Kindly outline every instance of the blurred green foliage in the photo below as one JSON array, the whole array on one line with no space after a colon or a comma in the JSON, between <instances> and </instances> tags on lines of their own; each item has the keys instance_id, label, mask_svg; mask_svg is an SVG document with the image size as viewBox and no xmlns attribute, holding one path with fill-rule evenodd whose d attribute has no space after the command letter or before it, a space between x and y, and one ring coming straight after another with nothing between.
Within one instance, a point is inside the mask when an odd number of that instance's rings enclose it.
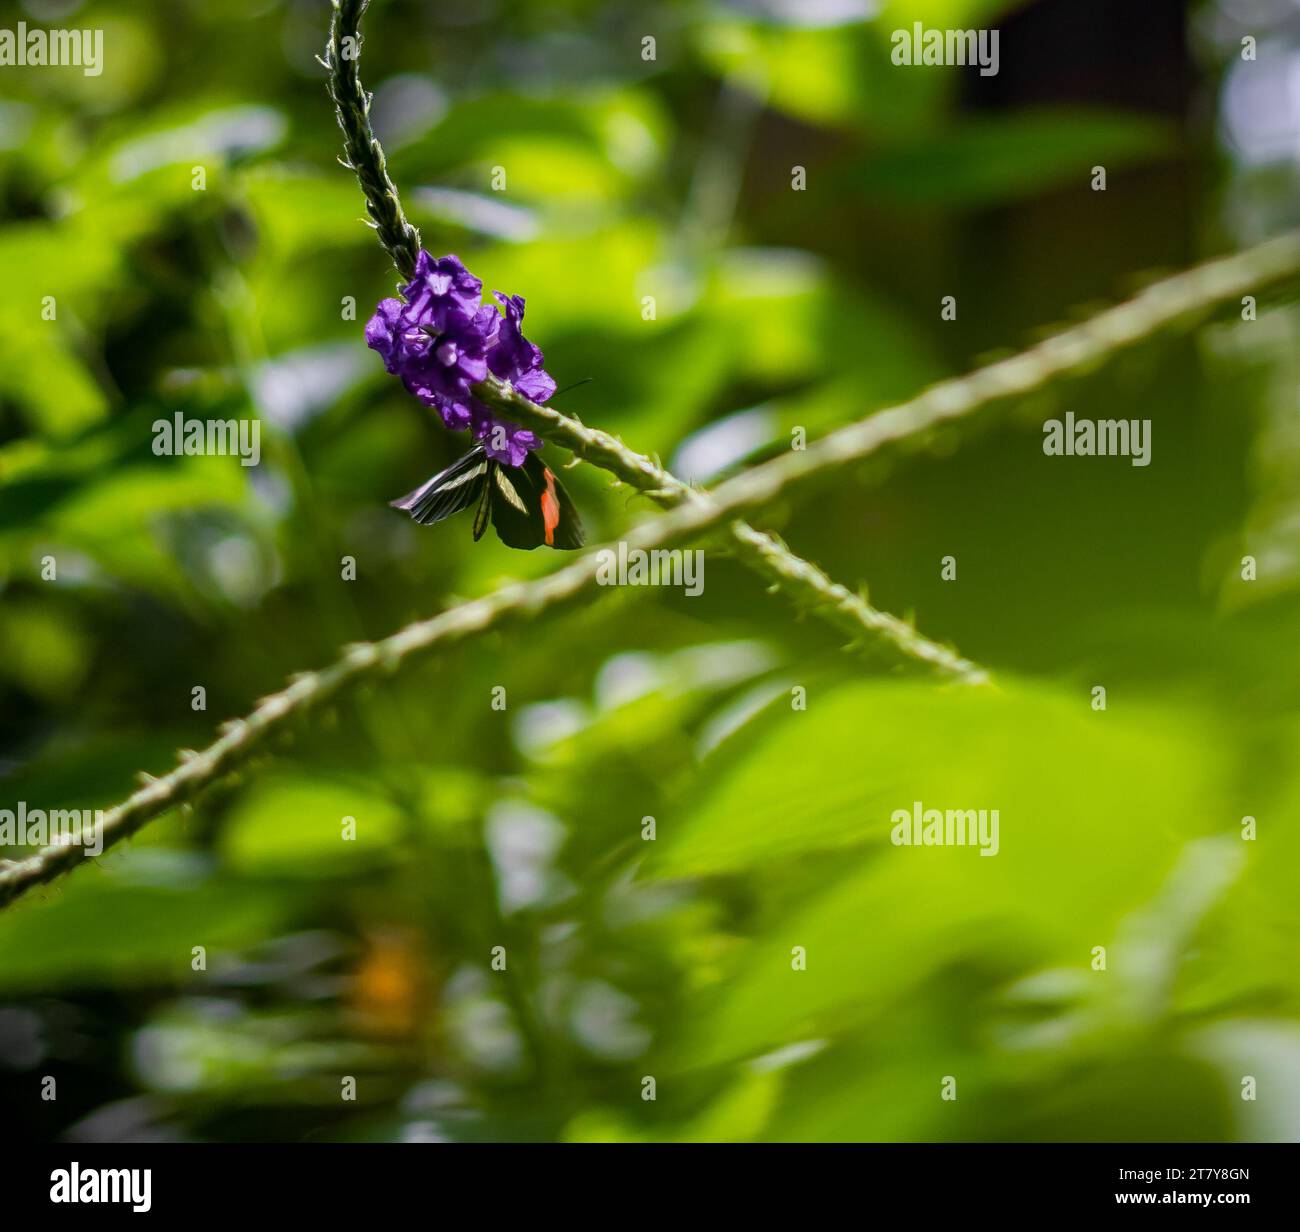
<instances>
[{"instance_id":1,"label":"blurred green foliage","mask_svg":"<svg viewBox=\"0 0 1300 1232\"><path fill-rule=\"evenodd\" d=\"M1249 323L1233 309L1191 337L1155 338L1097 372L865 466L832 489L759 518L802 553L994 670L999 687L977 695L867 671L716 551L699 599L665 589L605 593L587 610L465 645L317 718L286 749L104 859L0 914L0 1088L10 1123L29 1136L374 1139L1194 1139L1295 1137L1300 1045L1296 623L1300 554L1294 304L1274 296ZM1294 166L1244 159L1209 123L1238 71L1224 13L1195 9L1197 58L1152 33L1123 72L1021 33L1043 6L969 0L736 4L506 1L463 6L376 2L361 63L396 180L430 250L457 252L489 287L520 293L559 385L593 377L558 404L701 479L863 415L1149 276L1294 222ZM298 669L556 561L470 540L465 524L418 529L385 505L460 452L364 349L362 324L395 276L364 225L317 66L327 6L287 0L30 3L5 15L105 29L105 73L0 69L0 806L103 808ZM986 96L962 72L891 67L888 32L916 20L943 27L1002 21L1006 93ZM1154 463L1043 457L1039 423L1063 413L1153 420ZM889 816L914 802L1001 811L1001 852L892 847ZM176 414L260 420L264 460L153 456L151 423ZM566 473L594 539L615 538L646 506L582 467ZM1180 110L1124 103L1163 78L1188 86ZM1024 83L1036 54L1067 84L1053 97ZM1094 164L1110 169L1105 195L1087 187Z\"/></svg>"}]
</instances>

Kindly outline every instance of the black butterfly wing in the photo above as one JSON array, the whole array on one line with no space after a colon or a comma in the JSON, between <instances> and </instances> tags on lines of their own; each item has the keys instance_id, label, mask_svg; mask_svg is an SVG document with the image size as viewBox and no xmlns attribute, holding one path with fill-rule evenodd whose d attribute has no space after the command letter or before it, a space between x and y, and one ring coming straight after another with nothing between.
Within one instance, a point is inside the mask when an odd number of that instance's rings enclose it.
<instances>
[{"instance_id":1,"label":"black butterfly wing","mask_svg":"<svg viewBox=\"0 0 1300 1232\"><path fill-rule=\"evenodd\" d=\"M539 493L525 469L493 464L490 469L488 499L490 503L491 519L501 541L514 549L531 550L545 542Z\"/></svg>"},{"instance_id":2,"label":"black butterfly wing","mask_svg":"<svg viewBox=\"0 0 1300 1232\"><path fill-rule=\"evenodd\" d=\"M418 523L429 526L466 509L482 495L491 467L482 445L476 446L448 467L405 496L391 503L392 507L404 510Z\"/></svg>"},{"instance_id":3,"label":"black butterfly wing","mask_svg":"<svg viewBox=\"0 0 1300 1232\"><path fill-rule=\"evenodd\" d=\"M513 548L529 550L543 545L569 551L581 547L584 541L581 524L572 501L554 473L531 452L521 467L495 466L491 468L489 496L492 520L500 539Z\"/></svg>"}]
</instances>

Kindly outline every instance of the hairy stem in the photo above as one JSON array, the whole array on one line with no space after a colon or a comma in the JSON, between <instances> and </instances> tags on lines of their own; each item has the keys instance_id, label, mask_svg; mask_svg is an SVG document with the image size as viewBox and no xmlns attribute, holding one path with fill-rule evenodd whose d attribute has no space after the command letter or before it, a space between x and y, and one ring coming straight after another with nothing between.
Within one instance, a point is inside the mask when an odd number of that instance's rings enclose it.
<instances>
[{"instance_id":1,"label":"hairy stem","mask_svg":"<svg viewBox=\"0 0 1300 1232\"><path fill-rule=\"evenodd\" d=\"M988 673L953 650L922 636L907 622L875 608L808 561L794 554L775 536L759 531L740 519L727 526L730 550L737 558L801 610L809 611L851 638L849 647L871 658L883 649L944 679L970 685L988 684ZM712 508L712 497L704 490L690 487L651 459L632 450L616 438L531 401L503 382L492 378L473 387L476 397L640 491L668 510L685 504L702 511Z\"/></svg>"},{"instance_id":2,"label":"hairy stem","mask_svg":"<svg viewBox=\"0 0 1300 1232\"><path fill-rule=\"evenodd\" d=\"M344 137L345 156L340 161L355 174L362 189L372 225L381 244L406 282L412 278L421 243L419 230L405 218L396 187L387 173L384 150L373 133L369 117L371 95L364 89L359 76L359 59L362 41L360 23L370 0L332 0L333 12L326 54L319 62L329 71L328 87Z\"/></svg>"},{"instance_id":3,"label":"hairy stem","mask_svg":"<svg viewBox=\"0 0 1300 1232\"><path fill-rule=\"evenodd\" d=\"M708 499L686 499L662 516L633 529L626 538L630 547L651 550L690 540L734 516L736 510L758 508L799 481L847 467L885 444L1012 396L1028 393L1056 377L1100 361L1152 333L1254 289L1300 274L1300 234L1291 234L1155 284L1131 300L1010 359L934 387L914 399L834 432L806 452L766 463L720 485ZM99 832L106 849L137 831L151 819L191 799L222 776L239 767L273 735L314 708L363 682L396 672L404 663L515 621L527 622L543 613L578 601L597 588L598 552L590 552L542 580L513 585L410 626L380 642L355 644L329 669L296 677L284 690L262 700L250 716L226 725L217 741L106 812ZM87 859L83 846L47 847L24 861L0 863L0 907ZM516 414L521 409L517 394L502 394ZM630 472L639 469L638 454L624 459ZM623 450L611 437L600 447ZM556 413L536 406L542 417Z\"/></svg>"}]
</instances>

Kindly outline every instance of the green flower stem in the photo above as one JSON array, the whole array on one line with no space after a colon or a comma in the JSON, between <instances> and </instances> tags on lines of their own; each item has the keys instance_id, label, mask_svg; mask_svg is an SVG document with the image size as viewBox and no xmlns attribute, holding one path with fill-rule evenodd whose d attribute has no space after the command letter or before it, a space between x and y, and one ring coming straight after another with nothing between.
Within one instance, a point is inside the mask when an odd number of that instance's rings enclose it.
<instances>
[{"instance_id":1,"label":"green flower stem","mask_svg":"<svg viewBox=\"0 0 1300 1232\"><path fill-rule=\"evenodd\" d=\"M318 60L329 71L328 87L344 137L345 156L340 161L356 175L365 197L370 223L405 282L412 278L421 244L419 231L404 215L397 190L387 172L384 150L374 135L369 118L371 95L363 88L359 74L359 60L362 38L359 25L370 0L332 0L333 14L325 57Z\"/></svg>"},{"instance_id":2,"label":"green flower stem","mask_svg":"<svg viewBox=\"0 0 1300 1232\"><path fill-rule=\"evenodd\" d=\"M772 590L786 595L799 609L809 611L851 637L849 647L871 657L882 649L951 681L976 685L988 683L987 672L950 649L926 638L905 621L877 609L789 549L775 537L757 530L737 519L728 528L730 550L741 562L768 581ZM473 387L475 395L495 409L596 466L603 468L668 509L686 505L704 512L712 507L712 498L702 490L691 487L612 436L531 401L503 382L492 378Z\"/></svg>"},{"instance_id":3,"label":"green flower stem","mask_svg":"<svg viewBox=\"0 0 1300 1232\"><path fill-rule=\"evenodd\" d=\"M721 484L709 497L684 498L676 508L630 531L628 547L652 550L691 540L733 517L738 510L757 508L812 475L836 472L885 444L1008 397L1028 393L1058 376L1095 364L1146 336L1259 288L1300 274L1300 232L1269 241L1234 256L1213 261L1152 286L1129 301L1016 356L957 380L943 382L908 402L837 431L803 452L771 461ZM407 662L513 622L527 623L543 613L575 603L596 591L598 555L593 551L539 581L511 585L406 628L380 642L353 644L330 668L296 677L285 689L262 700L250 716L225 725L218 740L201 752L184 754L181 764L106 812L100 829L105 849L132 835L151 819L194 798L215 781L243 765L270 740L314 709L363 683L393 674ZM26 860L0 863L0 907L82 862L87 857L82 846L48 847ZM600 448L623 451L618 442L601 434ZM639 469L638 455L630 454L622 462L631 472ZM520 411L519 395L502 392L514 412ZM536 406L541 417L556 413ZM767 548L750 540L756 553Z\"/></svg>"}]
</instances>

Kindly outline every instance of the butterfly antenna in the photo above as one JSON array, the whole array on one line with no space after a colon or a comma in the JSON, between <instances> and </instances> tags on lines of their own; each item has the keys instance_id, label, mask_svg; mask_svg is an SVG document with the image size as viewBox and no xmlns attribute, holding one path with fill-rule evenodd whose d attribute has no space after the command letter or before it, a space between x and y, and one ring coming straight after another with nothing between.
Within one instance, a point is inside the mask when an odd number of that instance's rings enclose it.
<instances>
[{"instance_id":1,"label":"butterfly antenna","mask_svg":"<svg viewBox=\"0 0 1300 1232\"><path fill-rule=\"evenodd\" d=\"M594 378L589 376L573 383L563 388L558 390L551 396L554 398L566 393L584 384L591 382Z\"/></svg>"}]
</instances>

